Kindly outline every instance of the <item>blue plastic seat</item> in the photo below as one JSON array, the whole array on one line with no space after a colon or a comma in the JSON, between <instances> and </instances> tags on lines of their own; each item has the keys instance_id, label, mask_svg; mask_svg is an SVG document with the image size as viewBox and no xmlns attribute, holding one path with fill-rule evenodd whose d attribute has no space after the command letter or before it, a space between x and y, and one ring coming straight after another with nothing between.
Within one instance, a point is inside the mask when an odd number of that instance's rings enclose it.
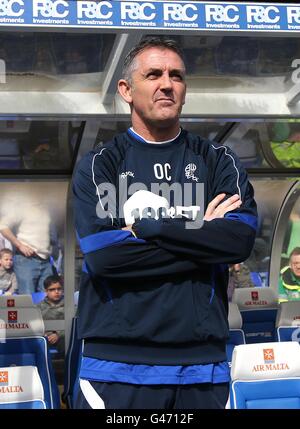
<instances>
[{"instance_id":1,"label":"blue plastic seat","mask_svg":"<svg viewBox=\"0 0 300 429\"><path fill-rule=\"evenodd\" d=\"M279 306L277 321L276 323L277 327L277 341L295 341L300 342L300 301L289 301L287 302L282 302Z\"/></svg>"},{"instance_id":2,"label":"blue plastic seat","mask_svg":"<svg viewBox=\"0 0 300 429\"><path fill-rule=\"evenodd\" d=\"M3 327L0 333L6 333L0 342L0 367L23 366L31 366L36 367L44 389L44 399L46 408L60 408L60 396L53 369L47 342L44 336L45 328L41 312L32 302L32 297L29 295L21 295L13 297L0 297L0 318Z\"/></svg>"},{"instance_id":3,"label":"blue plastic seat","mask_svg":"<svg viewBox=\"0 0 300 429\"><path fill-rule=\"evenodd\" d=\"M34 400L32 401L21 402L6 404L0 403L0 409L46 409L46 405L44 401L38 400Z\"/></svg>"},{"instance_id":4,"label":"blue plastic seat","mask_svg":"<svg viewBox=\"0 0 300 429\"><path fill-rule=\"evenodd\" d=\"M37 305L38 304L45 298L46 294L45 292L41 291L39 292L35 292L31 293L33 304Z\"/></svg>"},{"instance_id":5,"label":"blue plastic seat","mask_svg":"<svg viewBox=\"0 0 300 429\"><path fill-rule=\"evenodd\" d=\"M60 408L60 397L47 345L47 341L43 336L38 337L5 338L5 342L0 342L0 367L19 366L27 366L29 365L36 366L44 388L44 395L46 408L51 409Z\"/></svg>"},{"instance_id":6,"label":"blue plastic seat","mask_svg":"<svg viewBox=\"0 0 300 429\"><path fill-rule=\"evenodd\" d=\"M250 276L253 283L256 287L261 287L262 285L262 280L259 273L257 272L250 272Z\"/></svg>"},{"instance_id":7,"label":"blue plastic seat","mask_svg":"<svg viewBox=\"0 0 300 429\"><path fill-rule=\"evenodd\" d=\"M237 409L300 409L300 347L298 343L294 342L275 342L269 343L246 344L237 346L233 353L231 372L232 381L230 385L230 408Z\"/></svg>"},{"instance_id":8,"label":"blue plastic seat","mask_svg":"<svg viewBox=\"0 0 300 429\"><path fill-rule=\"evenodd\" d=\"M0 409L46 409L46 404L44 400L44 389L37 367L32 365L24 365L20 366L0 367Z\"/></svg>"},{"instance_id":9,"label":"blue plastic seat","mask_svg":"<svg viewBox=\"0 0 300 429\"><path fill-rule=\"evenodd\" d=\"M277 340L280 341L296 341L300 342L300 326L279 326L277 329Z\"/></svg>"},{"instance_id":10,"label":"blue plastic seat","mask_svg":"<svg viewBox=\"0 0 300 429\"><path fill-rule=\"evenodd\" d=\"M295 378L285 379L262 380L250 383L241 381L233 383L232 390L234 397L233 408L240 409L300 409L300 377Z\"/></svg>"},{"instance_id":11,"label":"blue plastic seat","mask_svg":"<svg viewBox=\"0 0 300 429\"><path fill-rule=\"evenodd\" d=\"M246 343L273 342L276 338L276 322L278 307L278 303L277 296L274 290L269 287L253 287L251 288L245 288L235 289L233 294L232 301L238 305L242 319L242 328L244 332L246 340Z\"/></svg>"}]
</instances>

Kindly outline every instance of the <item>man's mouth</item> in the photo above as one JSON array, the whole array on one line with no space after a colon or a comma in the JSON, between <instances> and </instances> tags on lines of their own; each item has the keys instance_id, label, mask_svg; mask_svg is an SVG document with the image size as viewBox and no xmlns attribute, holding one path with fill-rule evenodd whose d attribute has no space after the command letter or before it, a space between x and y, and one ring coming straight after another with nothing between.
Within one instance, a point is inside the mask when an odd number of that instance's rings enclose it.
<instances>
[{"instance_id":1,"label":"man's mouth","mask_svg":"<svg viewBox=\"0 0 300 429\"><path fill-rule=\"evenodd\" d=\"M159 98L155 101L161 102L174 103L175 101L173 99L169 98Z\"/></svg>"}]
</instances>

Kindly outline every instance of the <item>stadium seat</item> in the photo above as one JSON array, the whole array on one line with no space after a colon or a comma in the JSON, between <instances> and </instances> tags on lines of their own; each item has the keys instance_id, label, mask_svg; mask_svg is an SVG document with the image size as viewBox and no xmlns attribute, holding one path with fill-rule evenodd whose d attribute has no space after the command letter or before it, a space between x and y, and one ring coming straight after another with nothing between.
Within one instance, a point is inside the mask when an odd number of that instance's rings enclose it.
<instances>
[{"instance_id":1,"label":"stadium seat","mask_svg":"<svg viewBox=\"0 0 300 429\"><path fill-rule=\"evenodd\" d=\"M74 400L76 397L79 385L79 373L82 355L83 344L82 340L78 339L77 330L77 316L72 319L71 331L70 336L70 340L65 359L64 387L64 391L62 397L65 402L69 408L74 408Z\"/></svg>"},{"instance_id":2,"label":"stadium seat","mask_svg":"<svg viewBox=\"0 0 300 429\"><path fill-rule=\"evenodd\" d=\"M59 393L54 374L48 348L47 341L44 337L44 325L41 313L39 309L35 307L10 307L0 307L0 367L21 366L36 366L44 388L44 401L47 408L60 408L60 400Z\"/></svg>"},{"instance_id":3,"label":"stadium seat","mask_svg":"<svg viewBox=\"0 0 300 429\"><path fill-rule=\"evenodd\" d=\"M45 292L41 291L39 292L34 292L31 294L33 303L36 305L38 304L45 298L46 294Z\"/></svg>"},{"instance_id":4,"label":"stadium seat","mask_svg":"<svg viewBox=\"0 0 300 429\"><path fill-rule=\"evenodd\" d=\"M230 403L231 409L300 409L300 345L296 342L273 342L271 343L245 344L236 346L233 353L231 372L230 397Z\"/></svg>"},{"instance_id":5,"label":"stadium seat","mask_svg":"<svg viewBox=\"0 0 300 429\"><path fill-rule=\"evenodd\" d=\"M15 366L11 367L0 367L0 409L47 409L44 399L44 389L36 366Z\"/></svg>"},{"instance_id":6,"label":"stadium seat","mask_svg":"<svg viewBox=\"0 0 300 429\"><path fill-rule=\"evenodd\" d=\"M252 272L254 271L250 272L251 279L253 283L256 287L262 287L262 280L260 276L259 272Z\"/></svg>"},{"instance_id":7,"label":"stadium seat","mask_svg":"<svg viewBox=\"0 0 300 429\"><path fill-rule=\"evenodd\" d=\"M250 288L245 288L235 289L231 300L238 305L243 321L242 328L245 334L246 343L255 343L260 342L275 341L275 325L278 307L278 303L277 296L274 290L268 287L254 287Z\"/></svg>"},{"instance_id":8,"label":"stadium seat","mask_svg":"<svg viewBox=\"0 0 300 429\"><path fill-rule=\"evenodd\" d=\"M17 366L36 366L44 388L44 399L47 409L60 408L60 401L58 388L55 379L47 347L47 342L45 338L40 336L33 337L6 338L5 342L0 342L0 367Z\"/></svg>"},{"instance_id":9,"label":"stadium seat","mask_svg":"<svg viewBox=\"0 0 300 429\"><path fill-rule=\"evenodd\" d=\"M28 307L26 308L34 307L34 303L31 295L3 295L1 296L0 297L0 306L1 308L14 307L19 308Z\"/></svg>"},{"instance_id":10,"label":"stadium seat","mask_svg":"<svg viewBox=\"0 0 300 429\"><path fill-rule=\"evenodd\" d=\"M232 354L235 346L241 344L245 344L245 337L244 333L242 329L242 318L238 307L236 303L229 302L228 322L229 324L229 338L226 345L227 361L228 359L229 366L231 366Z\"/></svg>"},{"instance_id":11,"label":"stadium seat","mask_svg":"<svg viewBox=\"0 0 300 429\"><path fill-rule=\"evenodd\" d=\"M277 341L296 341L300 342L300 301L289 301L287 302L282 302L279 306L278 314L276 323L277 331Z\"/></svg>"}]
</instances>

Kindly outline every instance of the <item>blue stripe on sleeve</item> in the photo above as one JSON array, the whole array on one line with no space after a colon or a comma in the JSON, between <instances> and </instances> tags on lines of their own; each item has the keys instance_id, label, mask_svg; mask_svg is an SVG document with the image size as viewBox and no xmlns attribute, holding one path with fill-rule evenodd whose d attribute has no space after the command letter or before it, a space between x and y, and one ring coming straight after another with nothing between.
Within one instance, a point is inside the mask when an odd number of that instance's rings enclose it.
<instances>
[{"instance_id":1,"label":"blue stripe on sleeve","mask_svg":"<svg viewBox=\"0 0 300 429\"><path fill-rule=\"evenodd\" d=\"M226 213L224 217L227 219L237 220L242 222L246 224L256 230L257 230L258 221L257 223L257 217L252 215L239 213Z\"/></svg>"},{"instance_id":2,"label":"blue stripe on sleeve","mask_svg":"<svg viewBox=\"0 0 300 429\"><path fill-rule=\"evenodd\" d=\"M128 243L129 242L133 242L138 243L136 242L144 243L145 240L135 238L130 231L118 230L113 230L111 231L107 231L101 232L87 236L83 238L79 239L79 242L82 253L85 254L119 243L124 242Z\"/></svg>"}]
</instances>

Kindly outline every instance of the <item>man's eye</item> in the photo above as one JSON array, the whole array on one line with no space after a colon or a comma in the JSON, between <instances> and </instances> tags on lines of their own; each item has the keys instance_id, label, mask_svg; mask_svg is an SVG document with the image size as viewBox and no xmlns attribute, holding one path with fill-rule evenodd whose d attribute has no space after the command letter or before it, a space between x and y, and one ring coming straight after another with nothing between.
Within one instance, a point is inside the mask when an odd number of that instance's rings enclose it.
<instances>
[{"instance_id":1,"label":"man's eye","mask_svg":"<svg viewBox=\"0 0 300 429\"><path fill-rule=\"evenodd\" d=\"M179 74L175 74L171 76L172 80L177 81L181 81L179 82L183 81L183 76Z\"/></svg>"},{"instance_id":2,"label":"man's eye","mask_svg":"<svg viewBox=\"0 0 300 429\"><path fill-rule=\"evenodd\" d=\"M150 79L156 79L159 75L160 74L155 72L151 72L147 74L147 78Z\"/></svg>"}]
</instances>

